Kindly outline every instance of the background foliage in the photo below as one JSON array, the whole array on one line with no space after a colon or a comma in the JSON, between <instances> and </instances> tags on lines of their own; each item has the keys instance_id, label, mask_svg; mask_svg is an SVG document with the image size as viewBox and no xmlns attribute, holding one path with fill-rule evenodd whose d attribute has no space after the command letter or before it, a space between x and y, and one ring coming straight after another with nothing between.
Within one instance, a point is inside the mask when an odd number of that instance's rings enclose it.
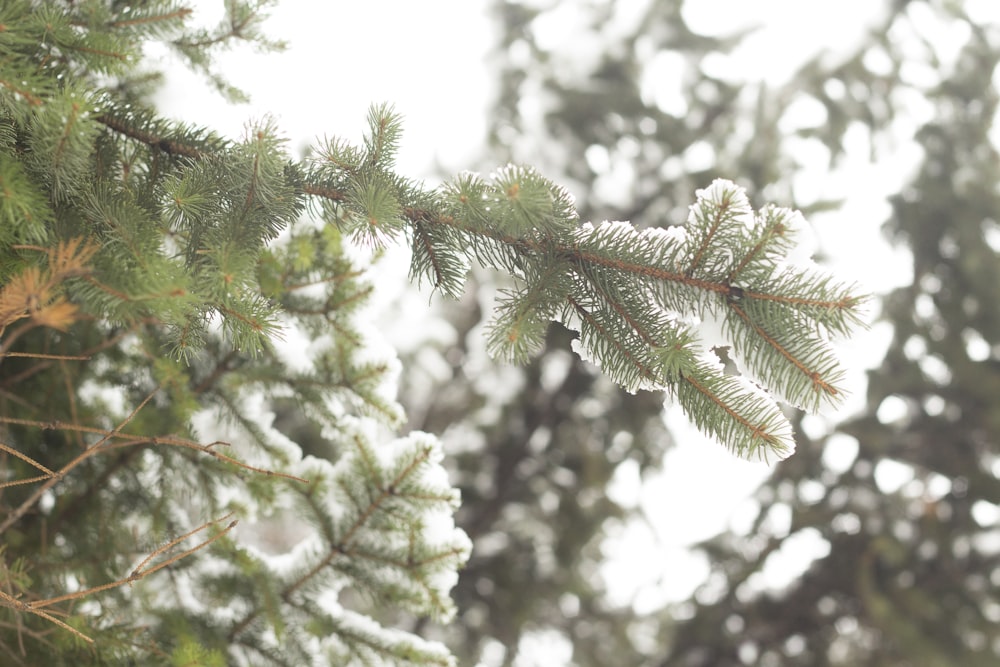
<instances>
[{"instance_id":1,"label":"background foliage","mask_svg":"<svg viewBox=\"0 0 1000 667\"><path fill-rule=\"evenodd\" d=\"M563 645L577 665L813 665L992 664L998 655L997 433L995 395L997 230L995 127L995 66L1000 47L997 25L974 19L975 4L918 0L883 3L883 18L837 52L809 60L781 85L739 81L724 75L717 56L736 50L746 35L706 36L688 29L682 1L659 0L629 14L618 4L502 2L494 9L504 28L497 56L502 80L493 128L494 147L566 179L585 219L629 219L640 225L659 225L685 217L686 191L719 175L735 175L755 195L790 201L812 220L834 225L844 202L802 197L801 167L820 145L829 163L814 178L832 177L858 139L877 161L916 141L918 159L900 176L889 219L871 218L891 242L912 252L913 277L896 275L888 282L906 285L885 295L873 314L894 331L885 361L870 373L865 409L843 425L796 419L798 449L745 504L746 524L693 547L709 562L710 575L693 597L653 612L613 603L599 569L624 522L644 519L608 498L608 484L624 461L635 461L644 475L655 473L670 445L657 396L627 396L562 352L566 332L551 328L546 351L519 380L527 390L499 398L454 365L441 384L443 400L421 412L420 426L445 433L465 502L458 516L477 546L456 591L461 621L450 629L468 661L488 655L487 664L530 664L533 640ZM781 548L803 538L819 546L808 569L777 589L761 573L782 566ZM480 314L474 305L453 315L460 341L443 358L466 360ZM446 425L465 411L482 442L469 453L455 445L464 427ZM541 39L546 22L572 22L574 38L556 48ZM790 108L804 101L823 110L814 123L789 122ZM659 105L650 87L667 76L683 98ZM655 512L691 512L691 507L657 507ZM888 472L900 474L905 483L888 485ZM957 36L953 53L939 35ZM666 75L655 66L664 61L677 65ZM664 577L678 576L666 562Z\"/></svg>"}]
</instances>

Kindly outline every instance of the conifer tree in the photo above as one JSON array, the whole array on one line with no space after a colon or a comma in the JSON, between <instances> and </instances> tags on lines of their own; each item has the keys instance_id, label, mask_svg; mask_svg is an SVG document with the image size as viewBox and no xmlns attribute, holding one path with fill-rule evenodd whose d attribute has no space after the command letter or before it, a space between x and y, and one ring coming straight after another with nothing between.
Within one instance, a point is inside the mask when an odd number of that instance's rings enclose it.
<instances>
[{"instance_id":1,"label":"conifer tree","mask_svg":"<svg viewBox=\"0 0 1000 667\"><path fill-rule=\"evenodd\" d=\"M458 500L443 471L439 441L425 433L398 434L404 416L393 395L394 359L378 352L378 338L359 311L372 288L364 250L404 241L412 248L412 277L452 297L460 295L469 264L491 267L511 277L489 331L489 345L498 357L522 362L538 349L553 319L579 332L578 350L627 390L666 389L695 423L742 457L782 458L793 449L788 423L772 396L812 409L842 396L839 369L826 341L854 326L862 296L810 267L787 263L799 215L771 205L753 212L742 189L719 179L698 193L684 228L639 231L626 223L580 223L570 194L529 167L507 166L487 178L464 173L433 189L395 172L402 120L386 105L372 107L363 146L329 139L304 160L291 158L271 120L253 124L238 141L161 118L148 100L155 77L141 68L146 41L162 40L231 97L239 96L210 65L213 49L239 39L278 49L258 32L265 3L230 0L223 24L209 31L188 26L189 10L173 2L8 1L0 9L0 413L2 566L0 652L9 664L453 664L446 647L398 628L401 613L447 621L455 609L448 594L470 545L451 517ZM298 535L291 552L271 554L252 527L278 522ZM312 435L307 449L273 417L290 405ZM726 344L749 378L725 372L709 348Z\"/></svg>"}]
</instances>

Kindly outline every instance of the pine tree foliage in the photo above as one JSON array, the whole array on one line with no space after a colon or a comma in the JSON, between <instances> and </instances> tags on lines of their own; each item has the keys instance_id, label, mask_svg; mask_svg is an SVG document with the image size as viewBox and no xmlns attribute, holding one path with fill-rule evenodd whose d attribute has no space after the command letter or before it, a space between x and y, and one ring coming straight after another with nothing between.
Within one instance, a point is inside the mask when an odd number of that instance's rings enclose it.
<instances>
[{"instance_id":1,"label":"pine tree foliage","mask_svg":"<svg viewBox=\"0 0 1000 667\"><path fill-rule=\"evenodd\" d=\"M442 469L440 446L432 436L416 433L392 441L403 414L392 396L393 360L376 353L359 312L372 288L337 225L319 225L304 216L303 170L291 162L269 120L249 127L242 142L161 119L142 96L150 77L136 69L145 40L162 38L211 76L210 50L238 38L255 39L251 27L261 18L259 3L228 3L223 25L208 32L184 28L189 10L175 3L11 2L0 8L0 43L4 62L0 93L0 206L3 215L0 301L3 481L2 663L7 664L454 664L445 647L392 626L391 610L443 620L454 612L448 592L469 548L450 518L458 500ZM274 426L274 406L290 400L323 439L307 452ZM287 554L270 551L253 535L276 523L296 526L299 536ZM282 335L311 340L308 363L292 359Z\"/></svg>"},{"instance_id":2,"label":"pine tree foliage","mask_svg":"<svg viewBox=\"0 0 1000 667\"><path fill-rule=\"evenodd\" d=\"M744 457L786 456L792 448L787 422L766 391L722 371L697 336L698 323L716 317L744 370L781 398L812 408L841 396L837 367L824 339L852 328L861 299L853 289L785 261L796 216L772 206L753 214L741 189L720 180L701 193L682 231L641 233L625 223L579 224L571 196L529 167L506 166L489 179L466 173L435 190L396 174L393 165L402 123L389 106L373 107L363 146L329 139L304 161L292 160L271 120L251 124L238 142L161 118L145 96L154 77L138 69L146 40L164 40L231 97L238 97L211 68L211 51L241 38L274 49L256 33L264 3L228 1L222 25L211 31L187 28L188 10L175 2L11 2L0 8L0 216L0 363L4 561L0 650L12 664L223 664L454 664L445 647L389 625L399 612L446 621L455 611L447 594L470 547L451 519L458 497L445 478L438 441L420 432L391 440L403 416L392 395L393 360L375 353L375 336L358 312L371 288L353 244L376 248L403 237L413 249L412 276L457 297L471 262L510 274L515 284L501 301L489 337L497 356L521 361L537 351L552 319L580 330L580 350L627 390L661 388L672 391L694 422ZM246 528L269 521L297 526L304 535L288 554L269 553ZM275 424L275 410L291 403L320 438L309 452ZM307 340L304 363L282 339Z\"/></svg>"},{"instance_id":3,"label":"pine tree foliage","mask_svg":"<svg viewBox=\"0 0 1000 667\"><path fill-rule=\"evenodd\" d=\"M682 234L672 236L653 231L639 232L627 224L579 225L569 194L528 167L507 166L487 180L475 174L464 174L432 193L393 174L389 163L400 131L399 118L384 106L372 110L364 151L339 140L328 141L305 177L305 192L324 199L325 216L342 221L356 239L378 246L409 230L413 251L411 274L454 296L459 294L470 261L514 275L518 287L504 294L490 329L489 347L499 357L521 362L539 350L549 323L555 319L581 331L582 350L627 390L671 388L694 422L741 456L751 458L786 457L794 448L788 424L772 398L737 378L725 375L704 357L703 347L682 319L722 317L728 343L767 388L793 404L813 409L842 398L841 372L822 334L847 332L857 323L862 297L853 286L840 284L807 268L786 266L783 260L794 239L796 214L771 205L754 215L741 188L721 180L700 194Z\"/></svg>"},{"instance_id":4,"label":"pine tree foliage","mask_svg":"<svg viewBox=\"0 0 1000 667\"><path fill-rule=\"evenodd\" d=\"M399 226L399 210L409 210L414 223L414 273L450 294L458 293L466 264L474 260L515 276L518 286L503 296L489 334L490 347L497 356L521 362L540 349L548 324L555 319L581 331L582 350L627 390L671 388L694 422L744 457L787 456L794 448L787 422L771 398L704 361L698 338L681 318L722 317L728 342L750 370L791 403L815 409L840 398L838 365L821 334L847 331L858 322L857 310L863 299L854 289L806 269L785 266L782 261L794 234L793 213L773 206L754 215L741 188L722 180L700 194L682 234L672 235L652 230L638 232L629 224L578 225L568 194L529 168L510 166L501 170L489 181L468 174L445 186L441 203L433 211L391 200L367 176L351 182L345 202L357 234L378 243L378 234L394 234ZM355 171L359 162L340 160L350 152L339 150L336 170ZM377 113L371 120L373 134L396 121ZM325 195L340 200L339 191Z\"/></svg>"}]
</instances>

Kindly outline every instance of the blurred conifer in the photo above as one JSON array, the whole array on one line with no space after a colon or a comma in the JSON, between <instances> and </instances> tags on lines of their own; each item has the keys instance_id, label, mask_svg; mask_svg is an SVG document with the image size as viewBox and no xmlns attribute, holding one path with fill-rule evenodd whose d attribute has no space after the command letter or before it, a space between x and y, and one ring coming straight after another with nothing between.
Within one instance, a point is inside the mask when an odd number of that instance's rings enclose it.
<instances>
[{"instance_id":1,"label":"blurred conifer","mask_svg":"<svg viewBox=\"0 0 1000 667\"><path fill-rule=\"evenodd\" d=\"M624 4L497 2L494 10L504 26L498 58L502 76L494 125L495 149L507 148L512 160L532 163L576 192L582 219L629 219L639 228L677 223L687 217L686 191L724 175L746 184L753 206L762 192L812 214L838 211L843 201L802 200L795 186L802 145L823 146L832 170L842 164L850 138L866 137L876 160L913 136L924 158L892 199L892 216L883 227L893 242L913 250L914 283L884 296L874 311L894 332L886 361L870 373L866 412L839 426L814 420L806 433L795 415L797 453L777 465L772 476L747 503L754 517L746 531L725 532L694 548L707 559L712 573L691 599L643 613L613 602L600 572L607 545L620 537L627 522L645 520L636 509L613 502L605 491L616 472L637 465L643 475L658 470L672 435L664 433L660 402L648 395L625 396L580 362L563 356L566 330L550 328L545 348L522 382L533 389L495 401L470 381L465 404L479 408L477 447L454 458L465 502L458 516L477 546L456 591L465 659L503 655L496 664L510 665L532 635L563 638L577 665L988 665L998 662L996 528L998 430L994 369L998 339L996 311L997 225L994 79L1000 44L997 27L972 19L963 4L928 0L885 2L881 24L864 29L851 47L807 61L781 86L746 83L719 74L719 64L747 35L708 37L689 29L679 0L655 0L630 13ZM770 590L760 573L799 538L830 548L782 589ZM781 120L794 103L822 107L823 122L790 130ZM880 488L874 471L899 462L912 480L898 489ZM545 26L572 18L573 38L558 48L540 40ZM651 90L666 76L657 64L667 63L679 96L661 104ZM961 36L959 55L952 61L939 35ZM887 399L906 413L891 423L879 409ZM431 429L460 408L426 411ZM461 348L446 352L446 358L464 359L475 353L461 336ZM466 428L443 432L446 446L456 447ZM858 453L844 470L835 461L857 444ZM471 331L477 317L456 313L456 321ZM662 513L697 511L689 507L663 507ZM465 379L457 366L449 384ZM915 133L912 113L923 113ZM677 575L664 563L664 578Z\"/></svg>"}]
</instances>

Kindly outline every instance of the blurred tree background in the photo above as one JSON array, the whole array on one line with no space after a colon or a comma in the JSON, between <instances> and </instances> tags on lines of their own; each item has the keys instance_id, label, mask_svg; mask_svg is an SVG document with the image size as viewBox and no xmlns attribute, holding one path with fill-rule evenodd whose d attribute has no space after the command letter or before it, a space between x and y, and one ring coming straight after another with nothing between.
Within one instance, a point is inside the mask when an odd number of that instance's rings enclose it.
<instances>
[{"instance_id":1,"label":"blurred tree background","mask_svg":"<svg viewBox=\"0 0 1000 667\"><path fill-rule=\"evenodd\" d=\"M722 176L746 185L756 207L768 200L802 209L809 219L833 226L852 196L827 200L813 184L842 170L859 144L876 163L904 145L920 146L894 188L890 208L868 212L889 241L912 252L912 276L894 276L892 293L880 294L872 318L893 331L884 363L869 373L866 408L842 423L796 417L798 448L745 503L752 521L693 546L710 564L710 574L692 598L651 611L613 602L600 572L608 540L641 515L607 495L615 470L628 460L646 476L658 470L674 441L663 420L663 395L624 393L568 352L568 332L554 325L547 350L526 369L491 366L482 350L487 301L470 289L465 301L440 305L454 328L434 348L414 347L401 383L411 427L442 434L463 500L459 521L476 545L455 593L461 614L445 636L463 664L531 665L530 637L559 637L575 665L1000 665L1000 363L1000 260L995 68L1000 54L1000 31L973 13L988 4L947 0L884 0L879 22L863 26L834 54L786 56L800 67L783 82L740 80L726 72L753 31L708 36L693 29L683 0L635 2L523 2L495 3L493 10L502 27L494 62L500 78L489 165L502 156L533 165L575 193L582 220L629 220L641 227L682 223L694 190ZM764 570L782 566L781 547L804 537L819 548L807 570L783 586L769 585ZM573 36L561 42L546 37L559 25ZM697 507L662 507L661 512L694 512ZM496 278L478 274L482 287Z\"/></svg>"}]
</instances>

